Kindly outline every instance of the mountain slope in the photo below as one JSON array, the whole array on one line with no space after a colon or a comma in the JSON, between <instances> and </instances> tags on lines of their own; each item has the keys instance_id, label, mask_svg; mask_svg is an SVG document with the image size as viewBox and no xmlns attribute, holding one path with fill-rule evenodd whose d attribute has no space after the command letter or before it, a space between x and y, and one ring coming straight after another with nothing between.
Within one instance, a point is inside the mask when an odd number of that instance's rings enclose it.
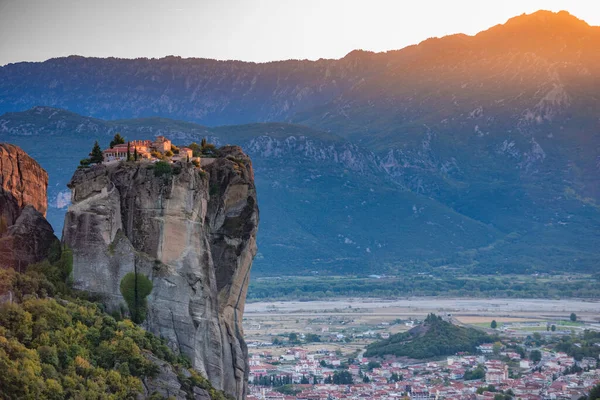
<instances>
[{"instance_id":1,"label":"mountain slope","mask_svg":"<svg viewBox=\"0 0 600 400\"><path fill-rule=\"evenodd\" d=\"M261 205L261 228L258 236L259 252L254 264L256 273L306 273L314 270L367 273L372 270L385 270L401 261L437 259L445 255L485 246L502 237L501 232L462 215L442 204L402 188L389 179L377 156L335 135L296 125L282 124L257 124L211 128L165 119L149 119L112 121L94 120L61 110L47 107L37 107L22 113L8 113L0 117L4 131L0 133L0 139L6 138L25 147L50 173L50 197L49 220L59 228L68 200L66 186L74 165L89 152L95 139L105 147L117 130L129 140L148 138L160 134L171 136L176 144L199 142L204 136L217 145L240 144L253 160L258 197ZM69 151L47 151L53 148L67 148Z\"/></svg>"},{"instance_id":2,"label":"mountain slope","mask_svg":"<svg viewBox=\"0 0 600 400\"><path fill-rule=\"evenodd\" d=\"M540 12L523 15L474 36L459 35L430 39L405 49L383 53L353 51L341 60L291 61L260 64L193 59L128 60L69 57L38 63L19 63L0 68L0 111L20 110L39 104L58 105L99 118L149 118L104 122L89 117L73 126L71 120L23 115L24 122L17 122L17 113L0 117L0 131L9 136L35 131L42 135L68 131L68 144L89 148L89 137L104 132L107 138L119 129L132 139L162 133L184 141L206 136L220 144L240 144L256 160L257 184L270 212L263 223L261 255L290 269L338 265L333 270L375 268L397 270L398 265L458 266L473 271L532 272L538 270L590 270L600 260L596 248L600 223L600 68L600 29L565 13ZM210 128L153 116L180 118L209 125L269 121L278 123ZM73 155L57 152L48 156L52 161Z\"/></svg>"}]
</instances>

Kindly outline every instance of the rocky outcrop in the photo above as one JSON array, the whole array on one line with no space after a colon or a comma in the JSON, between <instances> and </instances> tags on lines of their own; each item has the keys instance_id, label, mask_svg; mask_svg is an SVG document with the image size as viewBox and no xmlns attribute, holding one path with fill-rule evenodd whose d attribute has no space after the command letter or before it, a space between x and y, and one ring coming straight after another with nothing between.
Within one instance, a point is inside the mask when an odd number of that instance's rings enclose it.
<instances>
[{"instance_id":1,"label":"rocky outcrop","mask_svg":"<svg viewBox=\"0 0 600 400\"><path fill-rule=\"evenodd\" d=\"M69 185L72 190L72 203L65 217L63 240L73 251L74 287L102 295L110 309L123 308L125 303L120 291L120 282L127 273L134 272L147 276L154 285L148 300L148 309L145 327L152 332L167 339L172 348L188 356L196 369L210 380L214 387L238 398L245 397L248 371L246 346L243 338L242 321L250 269L256 250L258 211L251 160L237 147L229 146L220 149L221 156L203 170L188 163L175 164L163 175L155 164L147 162L101 165L76 172Z\"/></svg>"},{"instance_id":2,"label":"rocky outcrop","mask_svg":"<svg viewBox=\"0 0 600 400\"><path fill-rule=\"evenodd\" d=\"M18 207L22 209L26 205L31 205L45 217L47 208L47 197L48 175L44 169L32 158L28 156L25 152L18 147L10 144L0 143L0 186L3 192L12 195L15 200Z\"/></svg>"},{"instance_id":3,"label":"rocky outcrop","mask_svg":"<svg viewBox=\"0 0 600 400\"><path fill-rule=\"evenodd\" d=\"M11 267L17 270L22 271L27 265L42 261L47 258L53 245L58 244L58 240L54 234L53 229L46 219L32 205L27 205L22 211L14 224L8 228L7 233L0 238L0 266L7 267Z\"/></svg>"},{"instance_id":4,"label":"rocky outcrop","mask_svg":"<svg viewBox=\"0 0 600 400\"><path fill-rule=\"evenodd\" d=\"M11 268L21 270L29 264L41 261L47 257L51 248L58 240L55 236L52 228L45 218L47 207L47 194L48 176L45 170L40 167L38 163L17 146L1 143L0 148L0 267Z\"/></svg>"}]
</instances>

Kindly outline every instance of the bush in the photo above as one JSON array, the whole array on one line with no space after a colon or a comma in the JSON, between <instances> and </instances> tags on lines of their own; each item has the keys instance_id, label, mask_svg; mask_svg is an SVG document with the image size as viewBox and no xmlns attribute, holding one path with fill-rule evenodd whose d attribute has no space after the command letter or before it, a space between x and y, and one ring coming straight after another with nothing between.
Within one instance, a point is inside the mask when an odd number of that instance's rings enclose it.
<instances>
[{"instance_id":1,"label":"bush","mask_svg":"<svg viewBox=\"0 0 600 400\"><path fill-rule=\"evenodd\" d=\"M152 290L153 284L145 275L136 273L130 272L121 280L120 286L120 290L128 306L132 321L139 324L145 320L147 311L147 303L146 298Z\"/></svg>"},{"instance_id":2,"label":"bush","mask_svg":"<svg viewBox=\"0 0 600 400\"><path fill-rule=\"evenodd\" d=\"M165 175L170 175L172 172L172 168L170 164L166 162L162 161L159 161L154 164L154 174L157 178L158 177Z\"/></svg>"}]
</instances>

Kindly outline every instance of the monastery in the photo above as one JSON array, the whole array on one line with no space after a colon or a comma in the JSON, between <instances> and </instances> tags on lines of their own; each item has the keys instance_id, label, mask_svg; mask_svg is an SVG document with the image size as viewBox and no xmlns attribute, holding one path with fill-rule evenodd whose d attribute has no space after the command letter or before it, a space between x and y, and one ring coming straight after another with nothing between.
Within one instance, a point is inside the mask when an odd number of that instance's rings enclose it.
<instances>
[{"instance_id":1,"label":"monastery","mask_svg":"<svg viewBox=\"0 0 600 400\"><path fill-rule=\"evenodd\" d=\"M172 141L162 136L158 136L154 141L148 140L135 140L128 143L116 145L112 148L107 149L103 151L104 161L106 162L127 160L128 146L131 157L137 152L138 156L138 159L154 160L158 159L152 155L153 151L163 155L172 149ZM191 160L193 156L193 151L186 147L179 148L179 154L174 156L172 160L183 159L187 159Z\"/></svg>"}]
</instances>

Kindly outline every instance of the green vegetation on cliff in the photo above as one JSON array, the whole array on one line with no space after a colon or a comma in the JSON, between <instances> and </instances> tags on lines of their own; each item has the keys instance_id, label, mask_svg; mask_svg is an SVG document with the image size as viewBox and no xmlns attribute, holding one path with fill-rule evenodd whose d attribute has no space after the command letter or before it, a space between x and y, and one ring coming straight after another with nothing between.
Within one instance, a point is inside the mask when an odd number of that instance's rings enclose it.
<instances>
[{"instance_id":1,"label":"green vegetation on cliff","mask_svg":"<svg viewBox=\"0 0 600 400\"><path fill-rule=\"evenodd\" d=\"M225 395L212 387L209 381L192 369L189 361L173 352L163 340L146 331L129 320L119 320L104 313L102 305L89 301L86 294L72 291L69 284L72 263L71 252L63 250L60 254L54 254L54 261L47 261L29 266L26 272L19 273L11 269L0 269L0 372L0 399L61 399L70 398L103 399L135 399L143 395L155 399L163 398L160 393L153 391L152 381L161 382L161 370L167 364L176 376L177 383L189 398L193 398L194 386L207 391L212 399L226 399Z\"/></svg>"},{"instance_id":2,"label":"green vegetation on cliff","mask_svg":"<svg viewBox=\"0 0 600 400\"><path fill-rule=\"evenodd\" d=\"M393 335L388 339L373 343L367 347L366 357L391 355L416 359L424 359L452 355L458 352L475 352L478 345L495 340L484 332L471 328L467 328L454 325L431 313L426 319L423 324L406 332Z\"/></svg>"},{"instance_id":3,"label":"green vegetation on cliff","mask_svg":"<svg viewBox=\"0 0 600 400\"><path fill-rule=\"evenodd\" d=\"M130 272L121 280L120 286L120 290L128 306L132 321L136 323L141 323L146 319L147 309L147 303L146 298L152 290L153 284L145 275L136 273Z\"/></svg>"}]
</instances>

